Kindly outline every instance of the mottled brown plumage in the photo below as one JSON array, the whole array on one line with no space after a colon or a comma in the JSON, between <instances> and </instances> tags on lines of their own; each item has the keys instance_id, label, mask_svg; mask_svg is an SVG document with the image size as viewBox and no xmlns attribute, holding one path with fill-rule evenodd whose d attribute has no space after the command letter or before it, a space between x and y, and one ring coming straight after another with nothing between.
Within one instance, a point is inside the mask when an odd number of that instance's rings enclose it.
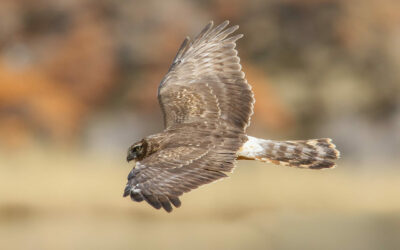
<instances>
[{"instance_id":1,"label":"mottled brown plumage","mask_svg":"<svg viewBox=\"0 0 400 250\"><path fill-rule=\"evenodd\" d=\"M144 200L157 209L162 207L170 213L172 206L179 207L181 203L178 197L184 193L203 185L227 176L226 173L232 171L236 159L252 159L299 167L321 166L321 168L332 167L334 163L318 165L324 158L325 151L332 161L338 157L338 152L330 142L322 147L314 147L314 153L310 152L311 144L292 142L280 142L280 150L275 150L273 141L251 138L245 134L253 111L254 98L250 86L245 79L235 47L237 41L242 35L231 35L237 30L238 26L227 27L230 22L226 21L216 27L210 22L192 42L188 37L183 42L168 72L160 84L158 91L158 98L164 117L165 130L161 133L149 136L131 146L128 151L127 161L135 160L135 166L129 174L124 196L130 195L131 199L139 202ZM333 148L329 152L324 148ZM254 152L253 147L259 148ZM311 162L310 157L316 158Z\"/></svg>"}]
</instances>

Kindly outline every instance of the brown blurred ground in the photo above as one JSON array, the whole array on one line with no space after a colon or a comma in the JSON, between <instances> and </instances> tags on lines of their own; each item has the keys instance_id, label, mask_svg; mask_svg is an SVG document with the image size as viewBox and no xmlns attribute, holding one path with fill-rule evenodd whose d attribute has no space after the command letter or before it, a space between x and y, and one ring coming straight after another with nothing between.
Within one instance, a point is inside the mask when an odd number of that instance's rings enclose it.
<instances>
[{"instance_id":1,"label":"brown blurred ground","mask_svg":"<svg viewBox=\"0 0 400 250\"><path fill-rule=\"evenodd\" d=\"M77 155L49 150L32 152L17 160L1 160L2 181L0 185L0 194L2 201L0 208L0 246L5 249L285 249L397 249L400 245L399 235L400 231L400 177L398 171L360 174L349 170L351 163L340 162L339 168L325 171L310 171L278 167L256 163L241 162L230 178L199 189L183 197L183 206L169 214L164 211L154 210L144 203L138 204L122 198L122 190L128 166L122 159Z\"/></svg>"},{"instance_id":2,"label":"brown blurred ground","mask_svg":"<svg viewBox=\"0 0 400 250\"><path fill-rule=\"evenodd\" d=\"M347 1L337 0L266 1L262 0L162 1L62 0L58 1L5 0L0 2L0 249L158 249L162 248L247 249L398 249L400 228L399 180L400 142L400 2L396 0ZM242 163L230 179L200 189L184 197L183 207L169 215L142 204L134 204L120 196L129 168L124 161L127 147L134 141L163 129L156 96L157 87L184 37L188 35L192 37L211 19L218 23L226 19L239 26L244 36L237 45L248 81L253 87L257 101L249 133L256 136L277 139L296 139L332 137L343 155L337 169L322 172L304 171L259 164Z\"/></svg>"}]
</instances>

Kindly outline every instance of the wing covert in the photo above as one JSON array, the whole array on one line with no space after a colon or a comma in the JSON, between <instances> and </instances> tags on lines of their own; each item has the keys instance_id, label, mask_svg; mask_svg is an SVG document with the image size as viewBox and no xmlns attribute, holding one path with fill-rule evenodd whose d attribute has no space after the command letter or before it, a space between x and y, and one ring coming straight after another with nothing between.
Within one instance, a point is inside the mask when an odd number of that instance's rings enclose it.
<instances>
[{"instance_id":1,"label":"wing covert","mask_svg":"<svg viewBox=\"0 0 400 250\"><path fill-rule=\"evenodd\" d=\"M181 203L178 197L184 193L196 188L201 185L209 183L221 178L226 177L226 174L216 169L212 165L211 160L215 158L211 149L205 149L191 146L193 147L180 147L165 149L137 163L128 176L128 182L124 192L124 196L130 195L131 199L138 202L145 200L156 209L164 208L168 212L172 211L171 202L175 207L179 207ZM221 166L229 164L219 159L216 164L221 163Z\"/></svg>"},{"instance_id":2,"label":"wing covert","mask_svg":"<svg viewBox=\"0 0 400 250\"><path fill-rule=\"evenodd\" d=\"M253 109L254 100L250 85L247 82L241 69L240 60L235 49L237 40L241 38L243 34L231 35L237 30L238 26L227 27L230 22L226 21L215 27L211 21L192 41L187 37L182 44L168 72L160 84L158 91L159 102L164 115L165 128L169 128L175 124L197 121L205 121L215 123L225 122L244 131L249 124Z\"/></svg>"}]
</instances>

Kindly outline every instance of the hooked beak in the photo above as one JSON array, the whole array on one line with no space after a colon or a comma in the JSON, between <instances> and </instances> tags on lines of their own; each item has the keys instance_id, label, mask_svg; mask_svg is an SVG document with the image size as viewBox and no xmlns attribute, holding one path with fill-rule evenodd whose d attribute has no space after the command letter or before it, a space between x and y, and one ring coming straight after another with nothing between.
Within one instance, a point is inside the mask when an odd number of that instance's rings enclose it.
<instances>
[{"instance_id":1,"label":"hooked beak","mask_svg":"<svg viewBox=\"0 0 400 250\"><path fill-rule=\"evenodd\" d=\"M136 157L136 153L129 153L127 156L127 162L129 162L135 159Z\"/></svg>"}]
</instances>

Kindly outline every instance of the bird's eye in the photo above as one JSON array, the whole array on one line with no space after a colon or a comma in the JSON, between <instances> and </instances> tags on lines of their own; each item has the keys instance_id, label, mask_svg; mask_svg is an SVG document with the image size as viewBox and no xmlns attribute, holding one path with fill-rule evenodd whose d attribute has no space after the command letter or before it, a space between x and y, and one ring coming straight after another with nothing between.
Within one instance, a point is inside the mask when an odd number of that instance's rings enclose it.
<instances>
[{"instance_id":1,"label":"bird's eye","mask_svg":"<svg viewBox=\"0 0 400 250\"><path fill-rule=\"evenodd\" d=\"M142 147L143 146L139 145L135 147L134 150L136 152L140 152L142 148Z\"/></svg>"}]
</instances>

